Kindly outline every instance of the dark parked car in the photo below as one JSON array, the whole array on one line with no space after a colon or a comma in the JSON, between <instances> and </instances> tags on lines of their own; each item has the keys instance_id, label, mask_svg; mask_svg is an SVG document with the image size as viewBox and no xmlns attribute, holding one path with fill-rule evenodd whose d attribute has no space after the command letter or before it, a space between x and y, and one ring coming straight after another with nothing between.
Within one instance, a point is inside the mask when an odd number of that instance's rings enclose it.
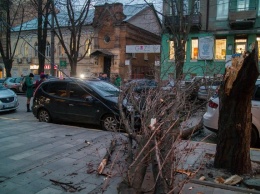
<instances>
[{"instance_id":1,"label":"dark parked car","mask_svg":"<svg viewBox=\"0 0 260 194\"><path fill-rule=\"evenodd\" d=\"M95 79L82 80L74 78L67 78L62 80L56 79L51 79L44 82L38 87L34 94L32 110L34 115L42 122L49 122L57 120L63 120L73 122L93 124L100 125L103 130L107 130L114 131L119 129L119 116L118 101L119 89L113 85L107 82ZM126 106L130 111L132 107Z\"/></svg>"}]
</instances>

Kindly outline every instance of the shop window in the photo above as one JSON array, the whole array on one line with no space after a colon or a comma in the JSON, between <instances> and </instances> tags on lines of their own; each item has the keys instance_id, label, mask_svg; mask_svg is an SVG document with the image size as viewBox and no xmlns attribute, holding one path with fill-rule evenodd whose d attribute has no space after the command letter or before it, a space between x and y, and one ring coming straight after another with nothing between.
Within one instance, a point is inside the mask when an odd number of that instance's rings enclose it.
<instances>
[{"instance_id":1,"label":"shop window","mask_svg":"<svg viewBox=\"0 0 260 194\"><path fill-rule=\"evenodd\" d=\"M259 46L260 46L260 37L257 37L257 41ZM258 49L258 57L260 60L260 49Z\"/></svg>"},{"instance_id":2,"label":"shop window","mask_svg":"<svg viewBox=\"0 0 260 194\"><path fill-rule=\"evenodd\" d=\"M191 60L197 60L198 58L198 39L192 39L191 42Z\"/></svg>"},{"instance_id":3,"label":"shop window","mask_svg":"<svg viewBox=\"0 0 260 194\"><path fill-rule=\"evenodd\" d=\"M230 0L217 0L217 19L227 19L228 17L229 1Z\"/></svg>"},{"instance_id":4,"label":"shop window","mask_svg":"<svg viewBox=\"0 0 260 194\"><path fill-rule=\"evenodd\" d=\"M169 60L174 60L175 58L174 42L175 41L169 41Z\"/></svg>"},{"instance_id":5,"label":"shop window","mask_svg":"<svg viewBox=\"0 0 260 194\"><path fill-rule=\"evenodd\" d=\"M246 46L247 40L245 39L236 39L235 42L235 53L238 53L243 54L246 50Z\"/></svg>"},{"instance_id":6,"label":"shop window","mask_svg":"<svg viewBox=\"0 0 260 194\"><path fill-rule=\"evenodd\" d=\"M216 39L215 42L215 59L218 60L224 60L226 56L226 39Z\"/></svg>"}]
</instances>

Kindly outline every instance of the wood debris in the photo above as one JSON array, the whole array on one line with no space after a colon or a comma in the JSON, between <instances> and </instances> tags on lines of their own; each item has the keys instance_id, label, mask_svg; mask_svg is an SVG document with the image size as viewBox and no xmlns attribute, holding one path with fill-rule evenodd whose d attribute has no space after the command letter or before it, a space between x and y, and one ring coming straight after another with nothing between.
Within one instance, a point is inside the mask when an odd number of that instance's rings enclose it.
<instances>
[{"instance_id":1,"label":"wood debris","mask_svg":"<svg viewBox=\"0 0 260 194\"><path fill-rule=\"evenodd\" d=\"M109 160L111 155L115 148L116 144L116 140L112 140L110 146L102 160L100 164L99 165L97 170L98 174L102 174L103 171Z\"/></svg>"},{"instance_id":2,"label":"wood debris","mask_svg":"<svg viewBox=\"0 0 260 194\"><path fill-rule=\"evenodd\" d=\"M178 169L175 171L182 174L186 174L188 176L192 176L196 174L194 172L190 172L189 170Z\"/></svg>"}]
</instances>

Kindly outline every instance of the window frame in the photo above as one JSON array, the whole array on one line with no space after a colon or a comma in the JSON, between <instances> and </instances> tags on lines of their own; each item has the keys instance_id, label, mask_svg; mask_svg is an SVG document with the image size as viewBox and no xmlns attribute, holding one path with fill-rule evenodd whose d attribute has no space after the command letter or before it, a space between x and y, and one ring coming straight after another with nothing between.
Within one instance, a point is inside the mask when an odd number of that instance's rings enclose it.
<instances>
[{"instance_id":1,"label":"window frame","mask_svg":"<svg viewBox=\"0 0 260 194\"><path fill-rule=\"evenodd\" d=\"M218 0L217 3L217 8L216 19L219 20L223 20L228 18L229 6L229 0Z\"/></svg>"},{"instance_id":2,"label":"window frame","mask_svg":"<svg viewBox=\"0 0 260 194\"><path fill-rule=\"evenodd\" d=\"M214 60L221 61L227 60L226 59L227 45L227 41L226 37L217 37L216 39L215 37L214 46ZM225 49L224 53L225 51L224 58L216 58L217 54L216 52L217 50L217 41L222 41L220 40L225 40ZM219 55L222 56L222 53Z\"/></svg>"}]
</instances>

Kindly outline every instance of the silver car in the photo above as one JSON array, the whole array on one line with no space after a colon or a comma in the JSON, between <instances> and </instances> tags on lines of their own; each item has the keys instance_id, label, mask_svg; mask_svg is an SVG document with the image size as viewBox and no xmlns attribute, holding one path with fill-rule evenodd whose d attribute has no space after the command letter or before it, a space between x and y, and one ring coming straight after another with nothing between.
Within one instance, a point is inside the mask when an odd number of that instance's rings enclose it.
<instances>
[{"instance_id":1,"label":"silver car","mask_svg":"<svg viewBox=\"0 0 260 194\"><path fill-rule=\"evenodd\" d=\"M5 80L3 85L7 88L13 90L15 93L20 92L19 88L21 85L21 83L20 83L22 79L22 77L7 77L9 78L5 78L7 79Z\"/></svg>"},{"instance_id":2,"label":"silver car","mask_svg":"<svg viewBox=\"0 0 260 194\"><path fill-rule=\"evenodd\" d=\"M15 92L1 85L0 86L0 112L11 111L16 110L18 108L19 104L17 96Z\"/></svg>"}]
</instances>

